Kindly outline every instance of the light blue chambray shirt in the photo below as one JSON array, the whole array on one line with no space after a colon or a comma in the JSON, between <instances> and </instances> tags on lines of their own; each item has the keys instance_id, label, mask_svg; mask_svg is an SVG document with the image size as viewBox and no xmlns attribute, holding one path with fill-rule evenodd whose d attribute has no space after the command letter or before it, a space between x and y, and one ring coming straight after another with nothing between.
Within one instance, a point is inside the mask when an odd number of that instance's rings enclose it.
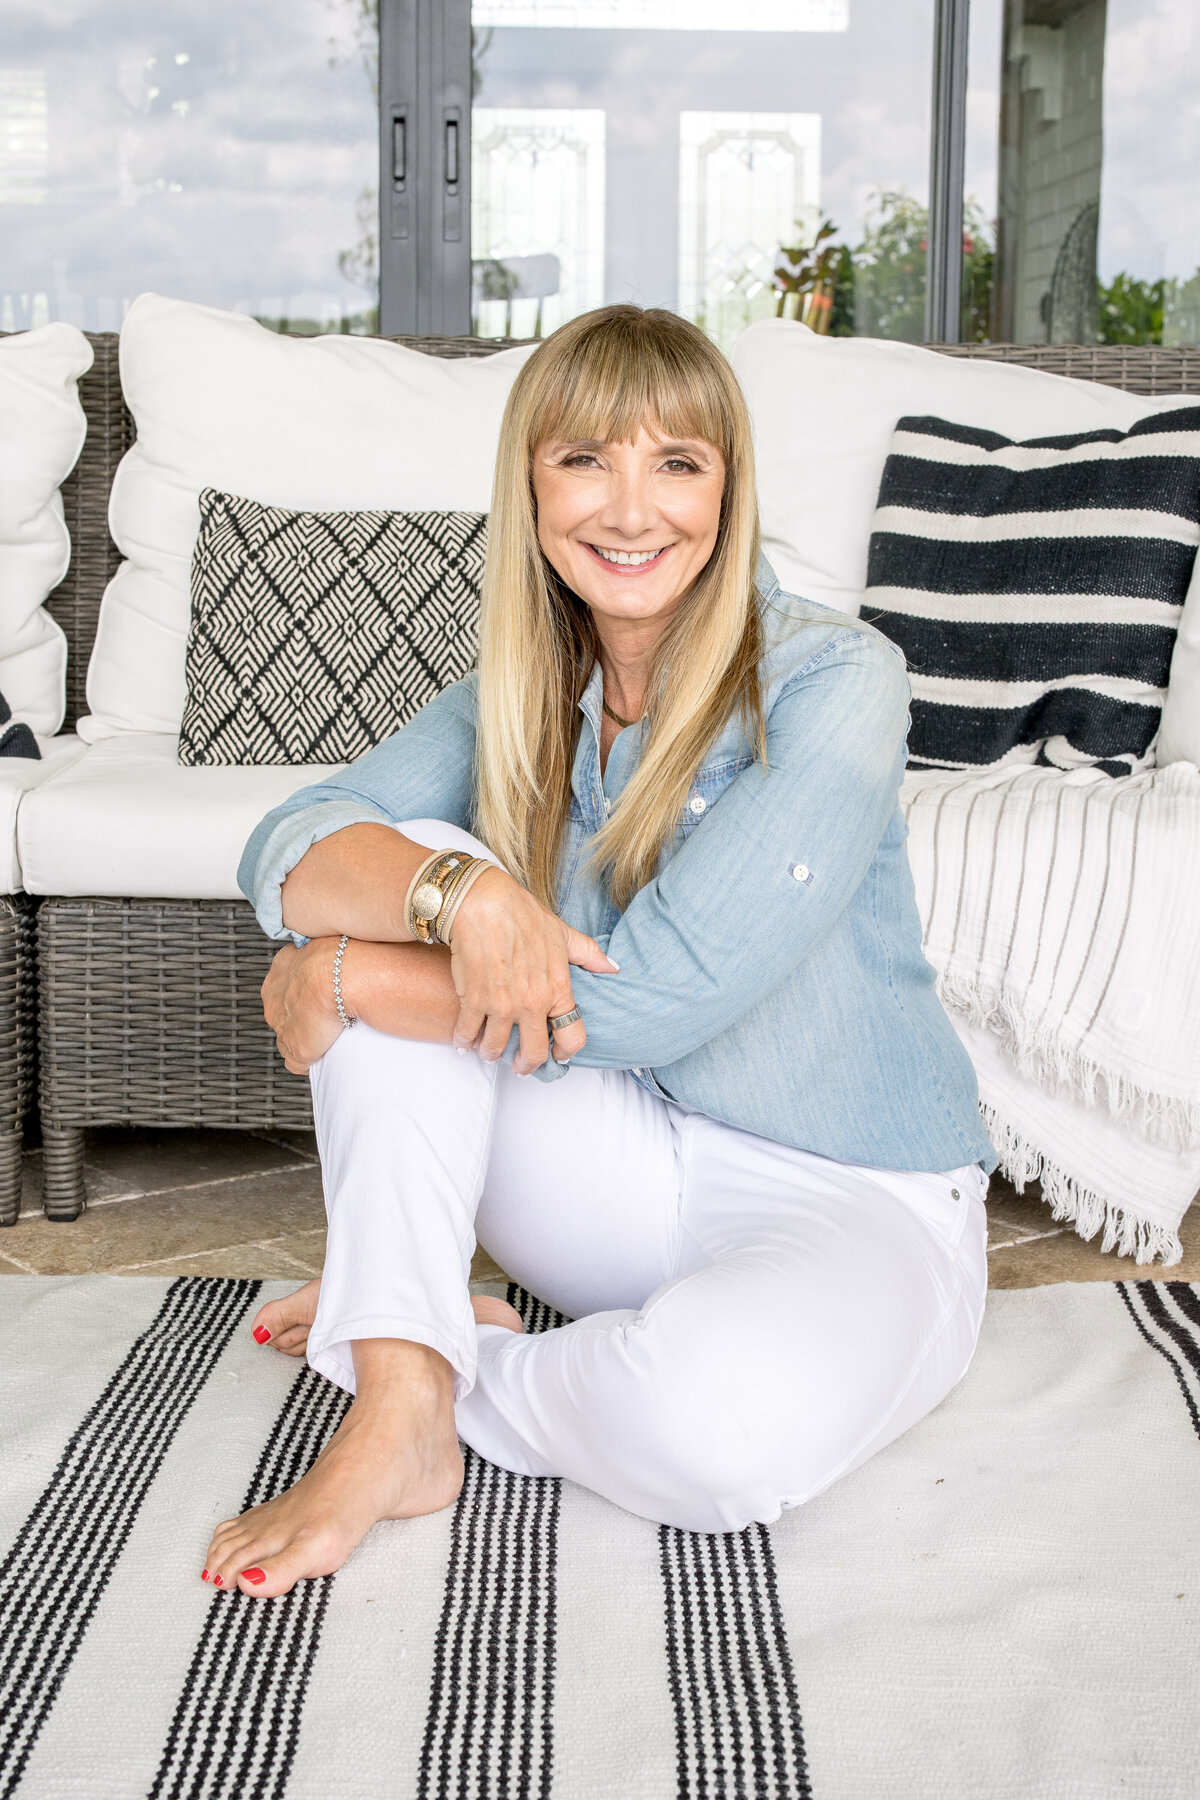
<instances>
[{"instance_id":1,"label":"light blue chambray shirt","mask_svg":"<svg viewBox=\"0 0 1200 1800\"><path fill-rule=\"evenodd\" d=\"M925 958L897 794L905 760L909 686L902 653L871 626L784 593L764 559L758 574L766 643L767 765L757 762L741 721L731 720L705 756L656 877L620 912L586 851L637 766L641 725L621 730L600 773L601 685L598 666L584 691L558 897L560 916L608 950L620 973L570 972L588 1037L574 1064L628 1070L645 1089L770 1139L844 1161L893 1170L947 1171L979 1160L990 1171L997 1162L979 1118L974 1070L935 994L933 972ZM473 674L443 691L397 734L330 779L297 792L258 824L243 853L238 880L269 937L291 938L282 921L280 885L312 844L352 824L436 817L472 830L476 684ZM569 1079L569 1069L550 1060L537 1073L544 1080Z\"/></svg>"}]
</instances>

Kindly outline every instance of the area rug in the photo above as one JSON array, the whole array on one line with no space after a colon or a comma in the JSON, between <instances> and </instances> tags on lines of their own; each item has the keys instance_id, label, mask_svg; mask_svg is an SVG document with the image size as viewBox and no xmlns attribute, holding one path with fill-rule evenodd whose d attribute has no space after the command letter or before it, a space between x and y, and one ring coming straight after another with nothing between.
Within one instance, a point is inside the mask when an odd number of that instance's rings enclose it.
<instances>
[{"instance_id":1,"label":"area rug","mask_svg":"<svg viewBox=\"0 0 1200 1800\"><path fill-rule=\"evenodd\" d=\"M211 1525L296 1479L336 1424L346 1398L302 1367L253 1345L247 1325L259 1302L286 1286L220 1279L0 1278L3 1411L0 1501L0 1795L38 1800L890 1800L1194 1800L1200 1789L1200 1291L1184 1283L1095 1283L993 1293L979 1350L966 1379L931 1417L824 1495L770 1527L713 1537L654 1527L565 1482L518 1479L472 1456L459 1503L435 1517L378 1526L342 1571L271 1602L215 1593L198 1579ZM553 1327L557 1318L514 1290L531 1328Z\"/></svg>"}]
</instances>

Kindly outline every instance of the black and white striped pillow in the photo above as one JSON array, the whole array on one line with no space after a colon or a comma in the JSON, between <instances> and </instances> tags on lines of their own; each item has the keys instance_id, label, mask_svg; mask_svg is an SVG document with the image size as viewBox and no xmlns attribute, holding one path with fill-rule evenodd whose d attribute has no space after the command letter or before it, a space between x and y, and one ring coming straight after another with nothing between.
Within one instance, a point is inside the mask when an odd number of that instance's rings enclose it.
<instances>
[{"instance_id":1,"label":"black and white striped pillow","mask_svg":"<svg viewBox=\"0 0 1200 1800\"><path fill-rule=\"evenodd\" d=\"M863 614L905 650L913 685L910 766L970 769L1033 762L1066 768L1092 764L1115 776L1151 766L1177 628L1200 540L1200 410L1199 406L1153 414L1124 432L1108 429L1022 442L934 417L902 417L885 467L870 546Z\"/></svg>"}]
</instances>

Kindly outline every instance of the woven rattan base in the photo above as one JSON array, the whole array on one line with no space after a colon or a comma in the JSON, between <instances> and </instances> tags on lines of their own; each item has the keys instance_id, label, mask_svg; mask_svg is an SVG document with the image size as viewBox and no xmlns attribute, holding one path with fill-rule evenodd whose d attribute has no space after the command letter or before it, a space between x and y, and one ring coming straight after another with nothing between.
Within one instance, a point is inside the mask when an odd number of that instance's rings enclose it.
<instances>
[{"instance_id":1,"label":"woven rattan base","mask_svg":"<svg viewBox=\"0 0 1200 1800\"><path fill-rule=\"evenodd\" d=\"M25 895L0 896L0 1225L12 1225L18 1217L21 1196L23 1123L31 1105L34 1084L36 987L34 956L34 922L36 903Z\"/></svg>"},{"instance_id":2,"label":"woven rattan base","mask_svg":"<svg viewBox=\"0 0 1200 1800\"><path fill-rule=\"evenodd\" d=\"M38 916L40 1092L48 1217L72 1219L83 1209L82 1129L91 1125L311 1128L308 1081L286 1072L263 1018L259 991L274 952L246 902L79 898L44 900Z\"/></svg>"}]
</instances>

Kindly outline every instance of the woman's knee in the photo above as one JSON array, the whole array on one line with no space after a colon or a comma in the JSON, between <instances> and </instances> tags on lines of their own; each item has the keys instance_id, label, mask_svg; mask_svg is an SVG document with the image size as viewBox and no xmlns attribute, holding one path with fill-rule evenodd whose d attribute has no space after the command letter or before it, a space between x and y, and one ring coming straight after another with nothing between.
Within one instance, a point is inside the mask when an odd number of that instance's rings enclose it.
<instances>
[{"instance_id":1,"label":"woman's knee","mask_svg":"<svg viewBox=\"0 0 1200 1800\"><path fill-rule=\"evenodd\" d=\"M661 1362L648 1358L640 1376L621 1393L619 1430L626 1476L639 1492L635 1509L668 1526L707 1533L737 1531L752 1523L773 1521L789 1499L788 1446L775 1408L766 1402L764 1370L731 1366L731 1359L705 1347ZM642 1361L635 1345L632 1361Z\"/></svg>"}]
</instances>

